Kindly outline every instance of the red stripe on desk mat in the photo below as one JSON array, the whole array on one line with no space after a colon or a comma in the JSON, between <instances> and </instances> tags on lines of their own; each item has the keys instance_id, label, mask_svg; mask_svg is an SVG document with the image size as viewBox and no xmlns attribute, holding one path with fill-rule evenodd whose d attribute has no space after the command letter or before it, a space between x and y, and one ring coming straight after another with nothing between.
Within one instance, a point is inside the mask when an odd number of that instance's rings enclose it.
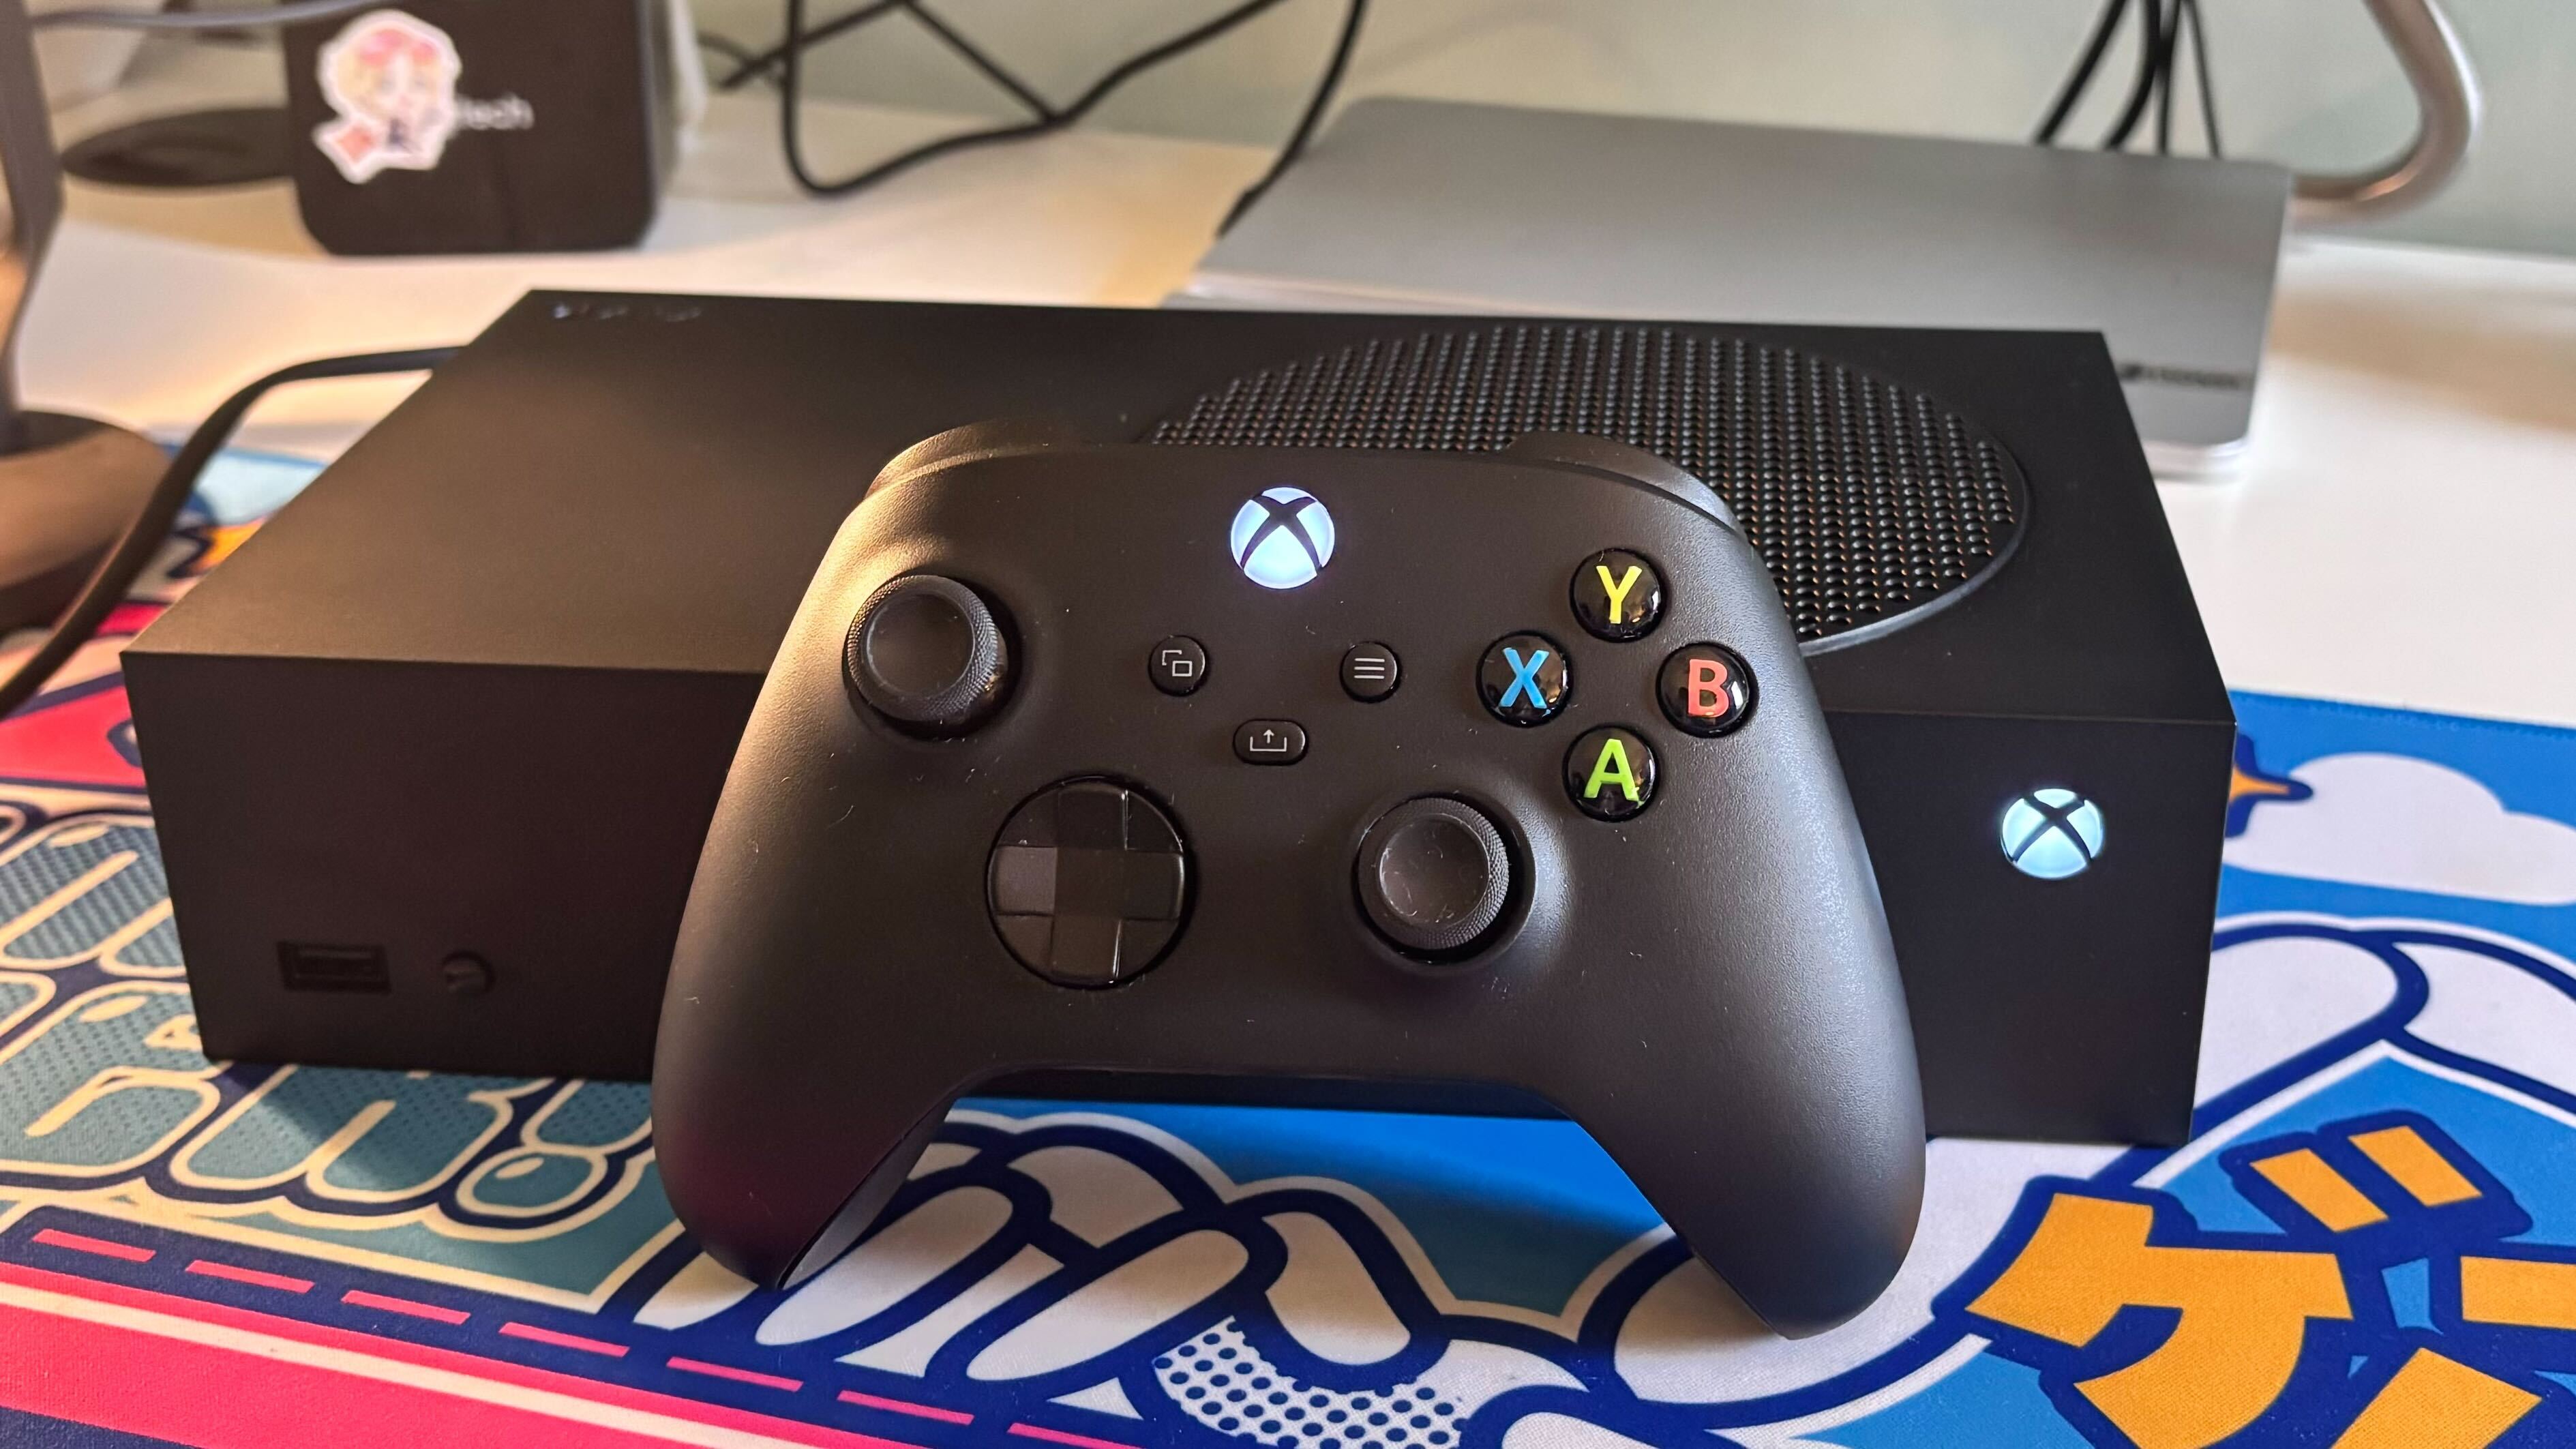
<instances>
[{"instance_id":1,"label":"red stripe on desk mat","mask_svg":"<svg viewBox=\"0 0 2576 1449\"><path fill-rule=\"evenodd\" d=\"M540 1443L575 1449L640 1449L672 1443L664 1437L261 1354L255 1346L222 1347L0 1302L0 1403L23 1411L213 1449L473 1449ZM767 1416L477 1356L1 1262L0 1281L145 1312L546 1391L585 1403L624 1408L824 1449L918 1449L904 1442Z\"/></svg>"}]
</instances>

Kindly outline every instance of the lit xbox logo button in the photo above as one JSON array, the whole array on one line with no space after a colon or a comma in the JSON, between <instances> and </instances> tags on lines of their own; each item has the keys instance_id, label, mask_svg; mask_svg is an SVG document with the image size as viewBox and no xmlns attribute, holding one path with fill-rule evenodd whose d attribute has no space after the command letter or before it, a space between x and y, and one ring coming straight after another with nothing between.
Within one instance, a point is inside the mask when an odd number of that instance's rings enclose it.
<instances>
[{"instance_id":1,"label":"lit xbox logo button","mask_svg":"<svg viewBox=\"0 0 2576 1449\"><path fill-rule=\"evenodd\" d=\"M1333 520L1325 507L1316 497L1298 488L1284 486L1271 488L1242 504L1233 519L1229 535L1230 556L1246 576L1263 587L1276 590L1293 589L1313 580L1332 559L1336 538Z\"/></svg>"},{"instance_id":2,"label":"lit xbox logo button","mask_svg":"<svg viewBox=\"0 0 2576 1449\"><path fill-rule=\"evenodd\" d=\"M2051 787L2034 790L2014 801L2002 815L2001 842L2004 855L2021 872L2042 879L2063 879L2083 872L2099 857L2105 834L2100 807L2069 789Z\"/></svg>"}]
</instances>

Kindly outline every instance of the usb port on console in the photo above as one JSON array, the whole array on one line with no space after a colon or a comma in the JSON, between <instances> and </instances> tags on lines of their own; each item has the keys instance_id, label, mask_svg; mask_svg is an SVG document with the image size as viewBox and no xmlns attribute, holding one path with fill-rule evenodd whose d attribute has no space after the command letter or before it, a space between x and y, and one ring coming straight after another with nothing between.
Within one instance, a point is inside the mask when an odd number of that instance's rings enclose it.
<instances>
[{"instance_id":1,"label":"usb port on console","mask_svg":"<svg viewBox=\"0 0 2576 1449\"><path fill-rule=\"evenodd\" d=\"M283 984L290 991L387 993L390 989L390 972L383 947L289 942L279 942L278 952Z\"/></svg>"}]
</instances>

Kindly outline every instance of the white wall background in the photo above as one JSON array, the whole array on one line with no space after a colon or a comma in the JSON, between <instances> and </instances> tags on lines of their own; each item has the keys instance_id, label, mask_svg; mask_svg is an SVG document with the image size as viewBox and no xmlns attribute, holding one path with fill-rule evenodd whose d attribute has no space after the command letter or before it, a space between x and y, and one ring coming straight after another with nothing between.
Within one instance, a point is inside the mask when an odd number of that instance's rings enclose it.
<instances>
[{"instance_id":1,"label":"white wall background","mask_svg":"<svg viewBox=\"0 0 2576 1449\"><path fill-rule=\"evenodd\" d=\"M2093 20L2094 0L1377 0L1343 95L1397 94L1860 129L2019 139L2037 122ZM2568 0L2449 0L2450 13L2482 70L2489 124L2461 177L2428 208L2371 229L2378 236L2576 254L2576 4ZM2361 0L2202 0L2228 152L2324 170L2363 167L2402 146L2413 128L2412 100ZM1130 84L1089 123L1117 129L1263 143L1281 138L1300 106L1342 15L1342 0L1289 0L1235 33ZM931 0L938 12L1060 101L1122 57L1223 9L1229 0ZM1010 104L908 19L897 15L815 51L809 84L823 94L1002 117ZM772 41L781 29L781 0L694 0L703 28L749 43ZM2125 38L2068 135L2098 139L2123 92L2132 54ZM2198 144L2188 105L2178 107L2177 149ZM817 22L856 0L808 0Z\"/></svg>"}]
</instances>

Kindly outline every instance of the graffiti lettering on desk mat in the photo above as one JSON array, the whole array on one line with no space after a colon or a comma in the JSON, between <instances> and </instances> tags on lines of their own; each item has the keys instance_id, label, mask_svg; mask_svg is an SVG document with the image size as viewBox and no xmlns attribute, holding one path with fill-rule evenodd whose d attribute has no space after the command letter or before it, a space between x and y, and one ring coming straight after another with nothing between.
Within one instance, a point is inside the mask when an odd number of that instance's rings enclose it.
<instances>
[{"instance_id":1,"label":"graffiti lettering on desk mat","mask_svg":"<svg viewBox=\"0 0 2576 1449\"><path fill-rule=\"evenodd\" d=\"M2531 1445L2576 1442L2576 982L2556 831L2568 832L2567 736L2250 698L2231 827L2228 917L2216 937L2199 1136L2177 1153L1940 1141L1919 1246L1888 1298L1845 1330L1795 1344L1764 1335L1571 1125L1190 1108L979 1102L958 1111L875 1233L793 1292L755 1291L698 1254L672 1221L655 1177L640 1085L210 1064L198 1053L149 820L137 801L29 792L0 817L0 1321L79 1299L263 1348L239 1358L244 1384L329 1351L543 1387L552 1414L700 1442L1486 1446L1751 1445ZM2436 851L2354 839L2425 819L2510 837ZM2337 828L2287 828L2313 809Z\"/></svg>"}]
</instances>

